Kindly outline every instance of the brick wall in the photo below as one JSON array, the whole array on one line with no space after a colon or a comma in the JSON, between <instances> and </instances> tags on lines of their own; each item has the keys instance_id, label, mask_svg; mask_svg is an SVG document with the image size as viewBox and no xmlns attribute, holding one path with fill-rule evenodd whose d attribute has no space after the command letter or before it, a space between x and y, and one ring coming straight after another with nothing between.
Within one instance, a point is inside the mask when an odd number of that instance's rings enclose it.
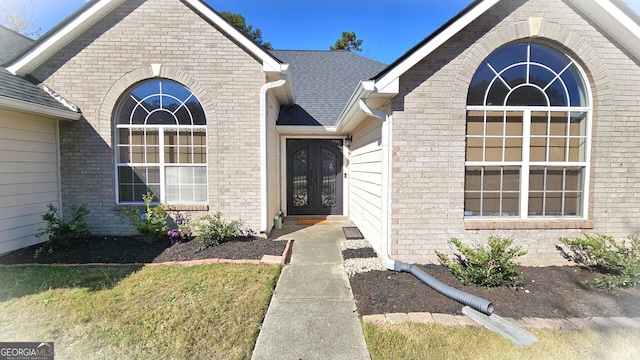
<instances>
[{"instance_id":1,"label":"brick wall","mask_svg":"<svg viewBox=\"0 0 640 360\"><path fill-rule=\"evenodd\" d=\"M89 221L92 231L97 234L115 234L131 233L132 229L115 205L115 193L112 113L119 97L125 90L139 81L159 76L180 82L191 89L202 103L207 117L209 182L209 212L222 211L225 217L240 218L256 231L260 226L259 91L265 80L261 63L252 57L230 39L178 0L132 0L119 7L68 45L46 63L33 72L34 76L82 109L83 119L77 123L61 124L61 162L63 206L86 203L90 209ZM205 213L201 211L192 213L192 219ZM159 69L151 64L160 64Z\"/></svg>"},{"instance_id":2,"label":"brick wall","mask_svg":"<svg viewBox=\"0 0 640 360\"><path fill-rule=\"evenodd\" d=\"M621 236L640 231L640 181L638 149L640 145L640 125L634 115L640 95L640 66L606 36L563 2L558 0L522 1L502 1L401 77L401 93L394 101L393 126L392 255L401 260L420 262L435 262L434 250L451 252L447 239L457 237L468 243L481 244L490 234L513 237L529 251L523 264L566 264L555 248L557 236L577 236L585 230ZM587 221L464 221L463 216L464 196L465 116L466 95L471 78L482 60L499 47L512 41L529 39L529 17L539 17L543 19L539 36L530 40L545 42L562 48L580 63L586 74L592 90L593 114L589 216Z\"/></svg>"}]
</instances>

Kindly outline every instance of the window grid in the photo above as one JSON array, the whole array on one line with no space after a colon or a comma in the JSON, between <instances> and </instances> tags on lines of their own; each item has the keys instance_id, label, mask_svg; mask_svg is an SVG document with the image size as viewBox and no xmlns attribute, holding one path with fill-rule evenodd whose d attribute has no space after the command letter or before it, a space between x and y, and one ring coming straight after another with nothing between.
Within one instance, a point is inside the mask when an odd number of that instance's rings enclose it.
<instances>
[{"instance_id":1,"label":"window grid","mask_svg":"<svg viewBox=\"0 0 640 360\"><path fill-rule=\"evenodd\" d=\"M118 108L116 126L116 187L118 203L143 204L141 194L152 191L160 201L166 203L207 203L207 163L206 128L203 111L194 95L180 84L166 80L153 80L141 84L132 90L124 97ZM134 97L136 91L144 92L156 85L158 91L146 96ZM168 89L182 93L175 96L166 93ZM144 120L136 116L136 111L145 115ZM163 91L163 85L167 82L169 85ZM155 98L154 102L147 102L150 98ZM178 96L185 98L183 102Z\"/></svg>"},{"instance_id":2,"label":"window grid","mask_svg":"<svg viewBox=\"0 0 640 360\"><path fill-rule=\"evenodd\" d=\"M488 82L486 73L480 75L485 80L484 105L474 105L470 102L467 109L465 204L465 217L494 217L515 216L519 218L552 217L584 217L587 201L588 175L589 169L590 107L573 104L570 96L577 91L573 98L584 104L588 90L580 88L584 75L570 58L566 57L567 62L557 73L549 66L531 61L532 45L528 43L526 60L512 64L497 70L487 59L486 64L493 74L493 79ZM521 87L532 94L541 93L545 103L535 102L531 104L509 104L509 97ZM513 86L503 74L519 66L526 66L526 77L523 84ZM532 75L532 68L540 68L555 74L544 87L530 83L535 79ZM506 169L516 169L519 173L518 188L514 191L504 187ZM504 93L504 103L495 105L489 102L490 92L497 81L505 87L500 90ZM520 132L509 129L510 119L516 115L521 117ZM500 182L499 189L486 189L485 180L497 176ZM573 79L566 74L571 67L578 69L582 79ZM477 73L470 87L469 96L477 98L479 90L474 83ZM496 132L497 113L502 113L502 132ZM525 91L516 102L523 102L531 96ZM514 211L513 194L518 197L518 210ZM565 97L564 106L556 104L563 101L559 98L559 93ZM478 180L472 180L479 173L480 180L478 189ZM554 85L556 92L547 92ZM543 188L533 188L541 182ZM565 84L565 80L575 83Z\"/></svg>"}]
</instances>

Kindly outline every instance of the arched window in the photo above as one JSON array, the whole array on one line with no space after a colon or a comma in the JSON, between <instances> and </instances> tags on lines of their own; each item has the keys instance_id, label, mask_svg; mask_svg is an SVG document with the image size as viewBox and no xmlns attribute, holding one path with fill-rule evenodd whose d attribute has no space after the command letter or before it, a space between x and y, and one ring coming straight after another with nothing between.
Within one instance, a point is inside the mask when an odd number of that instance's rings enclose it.
<instances>
[{"instance_id":1,"label":"arched window","mask_svg":"<svg viewBox=\"0 0 640 360\"><path fill-rule=\"evenodd\" d=\"M138 84L123 95L115 111L116 143L117 199L118 203L143 203L142 195L148 192L154 192L158 201L175 204L207 203L207 150L205 114L199 101L191 91L179 83L165 79L153 79Z\"/></svg>"},{"instance_id":2,"label":"arched window","mask_svg":"<svg viewBox=\"0 0 640 360\"><path fill-rule=\"evenodd\" d=\"M537 43L517 43L502 47L485 59L472 78L467 98L465 182L465 217L584 217L586 212L589 165L591 111L588 87L579 66L568 56L549 46Z\"/></svg>"}]
</instances>

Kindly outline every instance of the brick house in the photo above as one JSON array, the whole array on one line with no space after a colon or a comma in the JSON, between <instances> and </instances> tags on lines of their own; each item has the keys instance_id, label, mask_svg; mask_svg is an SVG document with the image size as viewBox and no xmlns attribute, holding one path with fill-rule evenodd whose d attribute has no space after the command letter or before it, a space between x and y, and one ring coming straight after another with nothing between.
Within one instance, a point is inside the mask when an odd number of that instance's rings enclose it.
<instances>
[{"instance_id":1,"label":"brick house","mask_svg":"<svg viewBox=\"0 0 640 360\"><path fill-rule=\"evenodd\" d=\"M9 128L29 117L54 129L47 134L52 167L49 199L30 193L29 170L17 177L13 171L0 172L3 189L21 188L26 196L12 199L6 189L0 203L0 232L16 234L0 240L0 253L35 243L34 234L47 203L60 204L65 212L73 205L87 204L90 210L89 223L94 234L127 235L133 231L121 214L122 207L140 205L142 192L151 191L172 210L195 217L220 210L227 218L240 218L253 229L268 234L279 211L289 215L343 215L354 222L382 257L412 262L434 261L434 250L448 250L447 240L454 236L475 244L492 234L513 237L530 251L523 261L532 264L558 264L561 260L554 247L558 236L573 236L585 231L624 235L640 231L640 209L632 202L639 197L640 176L636 170L640 128L632 113L640 95L640 18L619 0L477 0L389 66L346 52L312 51L264 51L199 0L94 0L39 39L6 58L1 83L19 83L56 101L28 108L30 98L21 92L0 90L0 100L13 95L23 101L19 104L1 102L0 127ZM16 151L14 144L1 147L2 163L28 162L33 154Z\"/></svg>"}]
</instances>

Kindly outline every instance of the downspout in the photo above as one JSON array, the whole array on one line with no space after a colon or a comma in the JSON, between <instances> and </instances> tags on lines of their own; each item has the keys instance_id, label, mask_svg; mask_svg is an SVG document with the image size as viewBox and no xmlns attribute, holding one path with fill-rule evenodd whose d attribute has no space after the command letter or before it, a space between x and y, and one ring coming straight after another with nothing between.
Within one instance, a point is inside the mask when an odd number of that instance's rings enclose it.
<instances>
[{"instance_id":1,"label":"downspout","mask_svg":"<svg viewBox=\"0 0 640 360\"><path fill-rule=\"evenodd\" d=\"M409 272L430 287L441 294L488 315L493 313L494 308L492 303L484 299L449 286L432 277L419 267L414 264L410 264L395 260L390 258L390 232L389 228L390 218L390 198L389 194L390 190L391 170L390 142L391 136L391 128L389 122L389 117L385 112L370 108L363 99L359 99L359 106L362 112L382 120L381 136L382 158L382 194L381 198L382 202L381 211L382 220L381 231L382 235L381 254L382 262L387 269L402 272Z\"/></svg>"},{"instance_id":2,"label":"downspout","mask_svg":"<svg viewBox=\"0 0 640 360\"><path fill-rule=\"evenodd\" d=\"M260 94L260 165L261 187L261 218L260 233L267 233L268 229L268 188L267 157L267 135L268 91L271 89L283 86L286 82L286 76L284 76L279 80L266 83L261 87Z\"/></svg>"}]
</instances>

